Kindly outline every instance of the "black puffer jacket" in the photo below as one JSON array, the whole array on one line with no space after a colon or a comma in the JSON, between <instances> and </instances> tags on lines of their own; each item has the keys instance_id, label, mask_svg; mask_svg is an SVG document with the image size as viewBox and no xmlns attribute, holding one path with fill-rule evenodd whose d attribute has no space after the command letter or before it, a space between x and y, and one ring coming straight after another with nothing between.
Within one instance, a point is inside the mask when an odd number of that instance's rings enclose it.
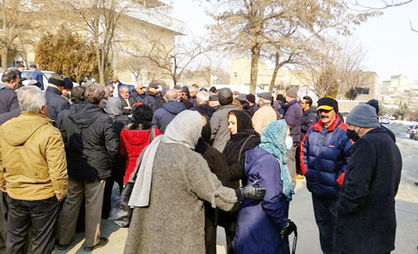
<instances>
[{"instance_id":1,"label":"black puffer jacket","mask_svg":"<svg viewBox=\"0 0 418 254\"><path fill-rule=\"evenodd\" d=\"M8 86L2 83L0 83L0 114L10 112L12 112L19 109L18 101L17 99L16 92Z\"/></svg>"},{"instance_id":2,"label":"black puffer jacket","mask_svg":"<svg viewBox=\"0 0 418 254\"><path fill-rule=\"evenodd\" d=\"M119 151L119 138L113 127L113 120L97 106L86 102L82 102L78 104L73 104L66 114L64 114L60 127L63 137L66 149L68 173L70 177L83 180L95 180L104 179L111 176L111 166Z\"/></svg>"},{"instance_id":3,"label":"black puffer jacket","mask_svg":"<svg viewBox=\"0 0 418 254\"><path fill-rule=\"evenodd\" d=\"M51 120L56 120L57 118L58 113L59 113L70 106L70 105L67 99L66 99L62 96L60 91L55 88L49 86L46 90L45 95L47 102L47 110L48 108L47 115Z\"/></svg>"}]
</instances>

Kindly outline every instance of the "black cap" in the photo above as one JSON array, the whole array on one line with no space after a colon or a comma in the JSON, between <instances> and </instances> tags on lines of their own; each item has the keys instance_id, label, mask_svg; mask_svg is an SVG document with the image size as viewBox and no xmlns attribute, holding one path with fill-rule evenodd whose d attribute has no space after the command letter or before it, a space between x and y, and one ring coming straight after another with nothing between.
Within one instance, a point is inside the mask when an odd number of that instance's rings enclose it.
<instances>
[{"instance_id":1,"label":"black cap","mask_svg":"<svg viewBox=\"0 0 418 254\"><path fill-rule=\"evenodd\" d=\"M158 89L159 85L158 87L158 84L154 83L151 83L147 86L149 87Z\"/></svg>"},{"instance_id":2,"label":"black cap","mask_svg":"<svg viewBox=\"0 0 418 254\"><path fill-rule=\"evenodd\" d=\"M339 112L338 109L338 103L335 99L328 97L324 97L318 100L318 105L317 110L333 110L337 113Z\"/></svg>"},{"instance_id":3,"label":"black cap","mask_svg":"<svg viewBox=\"0 0 418 254\"><path fill-rule=\"evenodd\" d=\"M246 95L246 98L249 102L254 103L255 103L255 95L254 95L250 93L251 94Z\"/></svg>"}]
</instances>

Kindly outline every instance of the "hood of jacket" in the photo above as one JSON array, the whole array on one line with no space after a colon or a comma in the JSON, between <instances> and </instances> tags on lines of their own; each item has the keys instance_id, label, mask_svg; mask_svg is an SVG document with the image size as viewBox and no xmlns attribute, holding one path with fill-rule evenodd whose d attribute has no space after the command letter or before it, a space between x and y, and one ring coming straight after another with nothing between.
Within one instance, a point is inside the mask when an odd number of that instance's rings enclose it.
<instances>
[{"instance_id":1,"label":"hood of jacket","mask_svg":"<svg viewBox=\"0 0 418 254\"><path fill-rule=\"evenodd\" d=\"M98 116L99 116L101 112L103 112L101 108L100 108L96 105L86 102L82 102L77 104L73 104L71 108L69 109L68 116L72 121L78 125L83 128L86 128L96 121L97 117Z\"/></svg>"},{"instance_id":2,"label":"hood of jacket","mask_svg":"<svg viewBox=\"0 0 418 254\"><path fill-rule=\"evenodd\" d=\"M1 126L1 130L4 139L9 145L14 146L22 145L40 128L45 125L52 123L52 120L45 116L40 114L27 112L22 112L20 116L16 118L12 119L5 123Z\"/></svg>"},{"instance_id":3,"label":"hood of jacket","mask_svg":"<svg viewBox=\"0 0 418 254\"><path fill-rule=\"evenodd\" d=\"M166 103L161 106L170 113L176 115L185 110L186 109L184 103L175 101L170 101Z\"/></svg>"}]
</instances>

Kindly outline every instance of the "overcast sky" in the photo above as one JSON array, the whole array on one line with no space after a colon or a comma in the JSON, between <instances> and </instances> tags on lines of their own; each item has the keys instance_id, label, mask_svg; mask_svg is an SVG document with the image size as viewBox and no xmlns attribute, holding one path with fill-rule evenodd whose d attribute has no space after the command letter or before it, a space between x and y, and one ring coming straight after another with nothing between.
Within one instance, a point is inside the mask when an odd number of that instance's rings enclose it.
<instances>
[{"instance_id":1,"label":"overcast sky","mask_svg":"<svg viewBox=\"0 0 418 254\"><path fill-rule=\"evenodd\" d=\"M377 73L382 81L388 79L393 75L403 74L411 79L418 80L418 33L411 31L409 23L412 22L418 30L418 1L413 1L412 3L404 6L388 9L384 11L384 15L373 18L357 27L353 35L353 39L359 42L363 50L367 53L365 64L367 71L373 71ZM174 5L173 16L182 21L184 21L192 33L199 36L204 36L206 33L205 25L212 21L206 15L204 9L197 1L189 0L175 0Z\"/></svg>"}]
</instances>

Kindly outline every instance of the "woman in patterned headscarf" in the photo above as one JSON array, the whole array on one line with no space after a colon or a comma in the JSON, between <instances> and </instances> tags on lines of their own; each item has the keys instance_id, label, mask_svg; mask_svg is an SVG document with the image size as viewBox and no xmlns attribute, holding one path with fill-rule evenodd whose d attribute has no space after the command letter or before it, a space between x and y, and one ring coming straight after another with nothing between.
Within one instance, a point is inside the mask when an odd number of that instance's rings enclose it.
<instances>
[{"instance_id":1,"label":"woman in patterned headscarf","mask_svg":"<svg viewBox=\"0 0 418 254\"><path fill-rule=\"evenodd\" d=\"M287 236L280 234L286 231L290 224L294 225L288 218L289 201L290 201L294 192L289 171L287 167L287 150L285 142L287 133L287 126L285 120L278 120L269 124L261 134L261 142L257 147L246 152L245 157L245 172L249 183L258 180L258 186L266 189L266 194L263 200L259 201L249 200L245 200L241 203L236 228L236 233L233 242L234 252L238 254L245 253L259 253L284 254L289 253L289 248Z\"/></svg>"}]
</instances>

